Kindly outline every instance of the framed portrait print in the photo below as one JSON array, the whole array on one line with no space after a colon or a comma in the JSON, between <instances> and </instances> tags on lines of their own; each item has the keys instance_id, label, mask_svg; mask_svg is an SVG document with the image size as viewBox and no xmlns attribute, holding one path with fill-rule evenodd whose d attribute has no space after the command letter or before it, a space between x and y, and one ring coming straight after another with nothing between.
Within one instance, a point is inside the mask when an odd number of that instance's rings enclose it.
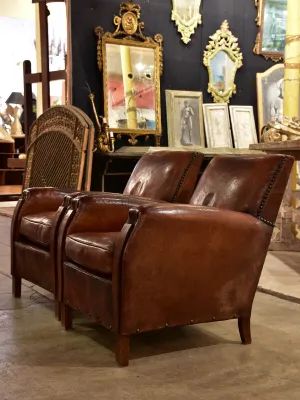
<instances>
[{"instance_id":1,"label":"framed portrait print","mask_svg":"<svg viewBox=\"0 0 300 400\"><path fill-rule=\"evenodd\" d=\"M204 116L205 129L206 135L207 147L212 148L233 147L232 139L231 135L229 115L227 103L220 103L216 104L203 104Z\"/></svg>"},{"instance_id":2,"label":"framed portrait print","mask_svg":"<svg viewBox=\"0 0 300 400\"><path fill-rule=\"evenodd\" d=\"M261 134L263 127L267 125L269 121L277 119L283 117L283 107L284 85L284 64L280 63L270 68L263 73L257 73L257 86L258 108L259 134Z\"/></svg>"},{"instance_id":3,"label":"framed portrait print","mask_svg":"<svg viewBox=\"0 0 300 400\"><path fill-rule=\"evenodd\" d=\"M258 142L256 129L253 110L253 106L229 106L232 128L234 143L235 148L240 149L248 149L250 144L255 144Z\"/></svg>"},{"instance_id":4,"label":"framed portrait print","mask_svg":"<svg viewBox=\"0 0 300 400\"><path fill-rule=\"evenodd\" d=\"M205 141L203 119L203 108L202 110L203 99L202 92L184 91L176 91L166 90L167 115L168 129L168 141L170 147L187 147L191 146L198 147L205 147Z\"/></svg>"}]
</instances>

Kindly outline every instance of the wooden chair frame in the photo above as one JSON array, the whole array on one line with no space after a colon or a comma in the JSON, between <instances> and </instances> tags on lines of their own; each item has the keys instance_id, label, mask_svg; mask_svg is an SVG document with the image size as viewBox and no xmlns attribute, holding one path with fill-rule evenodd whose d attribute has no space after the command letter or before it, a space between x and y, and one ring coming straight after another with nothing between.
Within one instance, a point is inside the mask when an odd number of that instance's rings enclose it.
<instances>
[{"instance_id":1,"label":"wooden chair frame","mask_svg":"<svg viewBox=\"0 0 300 400\"><path fill-rule=\"evenodd\" d=\"M42 110L43 112L50 108L50 81L64 80L66 85L66 103L72 104L71 81L72 66L71 59L71 40L69 32L70 32L70 10L71 4L70 0L32 0L32 3L38 3L39 9L39 18L40 32L36 34L40 34L41 52L41 72L32 74L30 61L24 61L23 71L24 75L24 132L27 138L31 126L34 121L32 106L32 84L38 83L42 83ZM53 3L55 2L61 2L66 3L67 15L67 27L68 35L67 39L68 43L68 56L66 62L66 66L65 70L55 71L49 72L49 51L48 22L49 11L47 5L49 3Z\"/></svg>"}]
</instances>

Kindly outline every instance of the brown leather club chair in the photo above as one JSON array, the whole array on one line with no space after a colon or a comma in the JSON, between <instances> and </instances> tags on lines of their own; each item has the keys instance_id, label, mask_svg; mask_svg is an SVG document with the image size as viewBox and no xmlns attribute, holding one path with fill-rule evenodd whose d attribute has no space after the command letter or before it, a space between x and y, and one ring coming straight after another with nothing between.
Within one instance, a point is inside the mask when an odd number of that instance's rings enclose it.
<instances>
[{"instance_id":1,"label":"brown leather club chair","mask_svg":"<svg viewBox=\"0 0 300 400\"><path fill-rule=\"evenodd\" d=\"M116 213L114 199L107 199L106 203L98 202L96 197L88 195L73 200L72 207L61 228L61 246L64 261L61 265L63 276L61 298L63 305L63 323L66 329L72 328L72 310L78 310L117 334L116 361L123 366L128 365L130 335L168 327L190 325L207 322L237 319L242 343L251 343L250 320L253 301L271 238L274 224L290 174L294 158L277 155L261 155L256 156L218 156L209 165L202 176L189 205L159 203L136 207L128 201L117 201L118 208ZM128 222L120 229L129 208Z\"/></svg>"},{"instance_id":2,"label":"brown leather club chair","mask_svg":"<svg viewBox=\"0 0 300 400\"><path fill-rule=\"evenodd\" d=\"M56 315L60 317L59 303L57 299L58 280L56 262L57 257L56 238L59 226L67 209L70 199L80 192L76 192L68 195L63 191L51 188L36 188L24 191L22 198L19 202L13 217L11 246L12 258L11 273L13 277L13 293L15 297L21 297L21 279L23 278L55 294L56 302ZM150 199L139 200L132 196L151 197L152 199L170 202L188 203L193 193L203 159L203 155L195 152L169 151L149 152L141 158L130 178L124 193L130 197L131 205L148 204ZM113 199L121 198L121 204L124 196L119 194L112 194ZM98 202L109 194L98 193ZM95 215L91 215L92 220L95 221ZM127 218L125 214L124 224Z\"/></svg>"}]
</instances>

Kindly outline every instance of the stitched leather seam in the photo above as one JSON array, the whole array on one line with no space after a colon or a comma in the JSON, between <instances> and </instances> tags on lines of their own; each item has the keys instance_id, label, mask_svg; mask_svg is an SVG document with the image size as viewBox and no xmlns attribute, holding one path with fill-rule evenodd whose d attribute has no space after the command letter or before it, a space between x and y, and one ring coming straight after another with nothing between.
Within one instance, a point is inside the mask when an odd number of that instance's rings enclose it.
<instances>
[{"instance_id":1,"label":"stitched leather seam","mask_svg":"<svg viewBox=\"0 0 300 400\"><path fill-rule=\"evenodd\" d=\"M268 188L265 195L262 200L261 204L259 208L259 212L257 214L256 218L259 220L272 227L276 227L276 224L270 221L269 221L261 216L262 213L265 205L272 190L275 184L275 182L283 168L287 158L285 155L277 167L275 172L270 183L269 182Z\"/></svg>"},{"instance_id":2,"label":"stitched leather seam","mask_svg":"<svg viewBox=\"0 0 300 400\"><path fill-rule=\"evenodd\" d=\"M32 220L27 218L28 217L24 217L23 219L33 224L40 225L47 227L52 227L52 225L50 224L45 223L41 222L37 222L33 221Z\"/></svg>"},{"instance_id":3,"label":"stitched leather seam","mask_svg":"<svg viewBox=\"0 0 300 400\"><path fill-rule=\"evenodd\" d=\"M177 187L176 191L172 200L172 203L176 203L178 199L180 191L183 185L189 171L193 163L199 154L199 152L194 152L192 157L181 178Z\"/></svg>"},{"instance_id":4,"label":"stitched leather seam","mask_svg":"<svg viewBox=\"0 0 300 400\"><path fill-rule=\"evenodd\" d=\"M22 236L27 240L32 243L37 245L38 244L42 245L48 248L50 245L50 239L49 242L44 242L38 239L34 239L34 240L21 233Z\"/></svg>"},{"instance_id":5,"label":"stitched leather seam","mask_svg":"<svg viewBox=\"0 0 300 400\"><path fill-rule=\"evenodd\" d=\"M46 249L40 249L36 247L33 246L33 244L27 243L23 243L19 241L17 242L16 243L23 248L28 248L30 249L44 254L44 253ZM41 244L47 245L45 244L47 243L44 243L37 241L38 242Z\"/></svg>"},{"instance_id":6,"label":"stitched leather seam","mask_svg":"<svg viewBox=\"0 0 300 400\"><path fill-rule=\"evenodd\" d=\"M68 261L65 261L64 263L67 267L76 271L82 274L84 274L90 277L95 278L107 284L111 284L111 280L103 277L100 277L91 271L91 269L85 266L84 267L88 269L89 269L89 271L83 270L79 267L73 264L72 260ZM111 275L111 273L107 273L107 275ZM98 271L102 273L104 272L100 271ZM105 272L104 274L106 274Z\"/></svg>"},{"instance_id":7,"label":"stitched leather seam","mask_svg":"<svg viewBox=\"0 0 300 400\"><path fill-rule=\"evenodd\" d=\"M81 244L91 247L98 249L102 249L103 250L108 251L110 250L101 246L98 246L91 244L86 243L72 237L68 237L68 239L80 244Z\"/></svg>"}]
</instances>

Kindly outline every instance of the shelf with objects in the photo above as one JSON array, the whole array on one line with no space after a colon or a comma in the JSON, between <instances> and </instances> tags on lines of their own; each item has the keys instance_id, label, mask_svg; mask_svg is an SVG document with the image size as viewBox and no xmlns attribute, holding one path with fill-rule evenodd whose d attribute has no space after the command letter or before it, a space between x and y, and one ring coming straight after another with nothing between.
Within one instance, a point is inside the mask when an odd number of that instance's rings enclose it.
<instances>
[{"instance_id":1,"label":"shelf with objects","mask_svg":"<svg viewBox=\"0 0 300 400\"><path fill-rule=\"evenodd\" d=\"M5 102L6 106L1 108L0 119L0 198L6 197L19 196L22 190L23 175L26 161L25 158L25 135L23 134L22 127L20 120L23 111L22 107L24 98L22 94L17 92L12 92L11 94Z\"/></svg>"}]
</instances>

